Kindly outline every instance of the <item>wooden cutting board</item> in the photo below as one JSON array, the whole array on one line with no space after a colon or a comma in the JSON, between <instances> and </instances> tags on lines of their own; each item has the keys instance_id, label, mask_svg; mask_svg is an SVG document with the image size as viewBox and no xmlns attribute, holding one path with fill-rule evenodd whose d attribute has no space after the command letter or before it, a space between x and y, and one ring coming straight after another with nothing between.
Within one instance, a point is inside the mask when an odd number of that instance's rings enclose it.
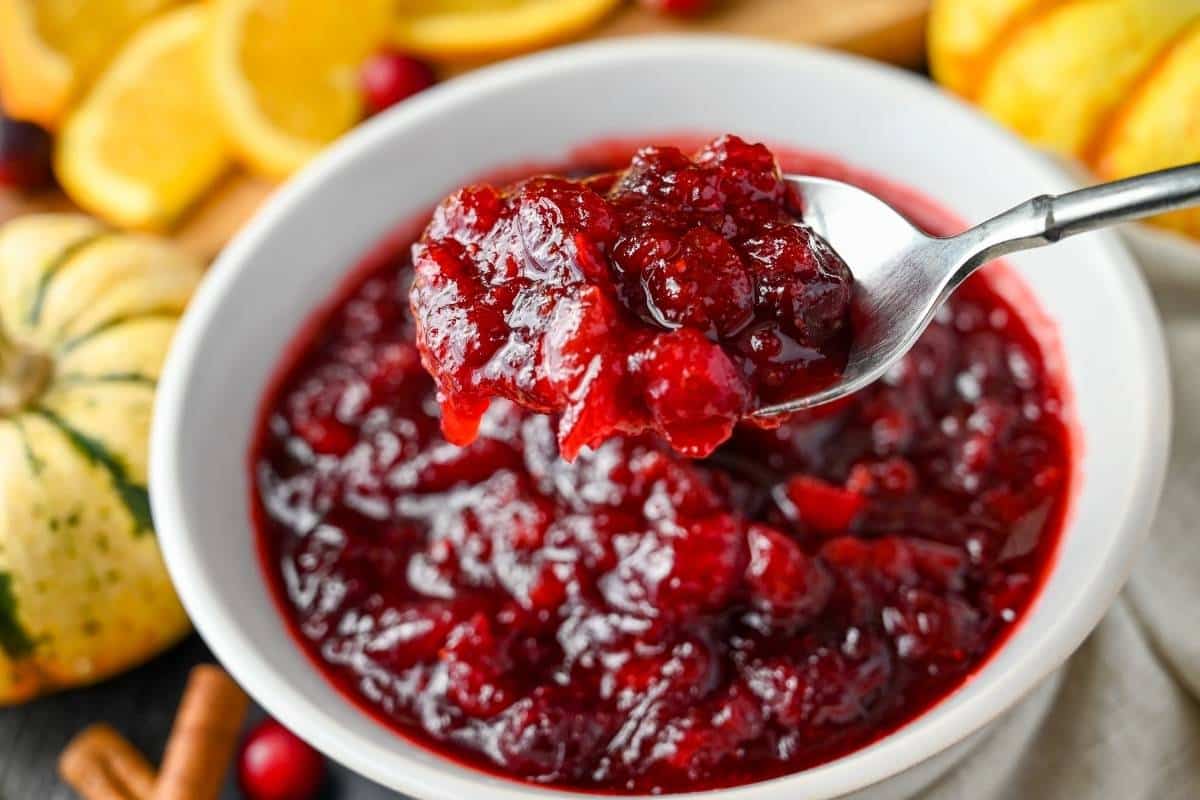
<instances>
[{"instance_id":1,"label":"wooden cutting board","mask_svg":"<svg viewBox=\"0 0 1200 800\"><path fill-rule=\"evenodd\" d=\"M924 28L931 0L723 0L713 12L698 19L683 20L649 11L630 1L589 33L587 38L596 38L669 33L729 33L781 41L835 47L904 66L919 67L924 59ZM213 257L269 194L274 186L268 181L238 171L228 176L183 219L171 234L182 246L206 259ZM70 201L59 192L50 192L34 197L20 196L0 190L0 222L21 213L72 208ZM446 76L467 72L479 64L452 64L442 67Z\"/></svg>"},{"instance_id":2,"label":"wooden cutting board","mask_svg":"<svg viewBox=\"0 0 1200 800\"><path fill-rule=\"evenodd\" d=\"M918 67L924 58L924 28L931 0L725 0L713 12L698 19L683 20L651 12L634 5L624 8L592 33L598 37L628 35L697 32L734 34L760 37L778 41L807 43L840 48L905 66Z\"/></svg>"}]
</instances>

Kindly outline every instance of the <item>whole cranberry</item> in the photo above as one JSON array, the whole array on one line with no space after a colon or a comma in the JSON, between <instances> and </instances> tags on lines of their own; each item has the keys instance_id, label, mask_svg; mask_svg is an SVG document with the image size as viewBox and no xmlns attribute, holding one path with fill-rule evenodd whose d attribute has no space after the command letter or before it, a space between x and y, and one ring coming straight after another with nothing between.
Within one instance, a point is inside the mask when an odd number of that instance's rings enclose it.
<instances>
[{"instance_id":1,"label":"whole cranberry","mask_svg":"<svg viewBox=\"0 0 1200 800\"><path fill-rule=\"evenodd\" d=\"M0 186L23 190L38 188L48 183L51 177L51 138L45 130L33 124L19 121L0 115Z\"/></svg>"},{"instance_id":2,"label":"whole cranberry","mask_svg":"<svg viewBox=\"0 0 1200 800\"><path fill-rule=\"evenodd\" d=\"M321 786L325 775L325 761L319 753L273 719L267 719L249 733L243 743L238 763L240 787L249 800L310 800L315 797Z\"/></svg>"},{"instance_id":3,"label":"whole cranberry","mask_svg":"<svg viewBox=\"0 0 1200 800\"><path fill-rule=\"evenodd\" d=\"M369 114L375 114L433 85L436 81L436 75L428 64L411 56L395 51L385 50L377 53L369 58L360 69L360 83L365 104Z\"/></svg>"},{"instance_id":4,"label":"whole cranberry","mask_svg":"<svg viewBox=\"0 0 1200 800\"><path fill-rule=\"evenodd\" d=\"M712 5L712 0L641 0L642 5L657 12L686 17L699 15L709 10Z\"/></svg>"}]
</instances>

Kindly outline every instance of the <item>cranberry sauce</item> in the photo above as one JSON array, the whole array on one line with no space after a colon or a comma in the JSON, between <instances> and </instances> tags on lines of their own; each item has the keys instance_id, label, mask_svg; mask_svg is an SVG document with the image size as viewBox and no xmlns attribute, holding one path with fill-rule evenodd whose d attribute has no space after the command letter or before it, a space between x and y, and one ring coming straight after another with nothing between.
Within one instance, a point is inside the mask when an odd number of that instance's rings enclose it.
<instances>
[{"instance_id":1,"label":"cranberry sauce","mask_svg":"<svg viewBox=\"0 0 1200 800\"><path fill-rule=\"evenodd\" d=\"M555 434L562 422L497 399L483 415L473 442L460 448L442 438L435 384L422 368L408 305L412 271L406 247L360 271L332 311L315 321L269 394L253 455L256 515L265 570L290 627L309 656L350 698L403 735L472 766L515 779L602 792L680 792L748 783L804 769L853 751L916 717L958 687L1004 640L1036 592L1062 529L1072 466L1058 377L1020 315L995 291L986 272L963 285L905 361L874 387L770 430L742 426L710 458L689 461L653 433L611 438L565 461ZM727 313L758 320L757 306L736 311L701 302L679 312L693 328L727 329Z\"/></svg>"},{"instance_id":2,"label":"cranberry sauce","mask_svg":"<svg viewBox=\"0 0 1200 800\"><path fill-rule=\"evenodd\" d=\"M850 270L826 244L802 223L771 151L727 135L708 144L692 160L672 146L638 151L626 170L582 180L537 176L501 190L485 183L461 189L441 204L414 252L416 275L412 301L422 359L439 386L446 437L458 444L470 444L489 401L498 395L536 412L557 414L560 451L570 461L585 444L595 446L616 433L658 432L680 453L697 458L711 454L748 410L799 395L831 381L844 364L849 342Z\"/></svg>"}]
</instances>

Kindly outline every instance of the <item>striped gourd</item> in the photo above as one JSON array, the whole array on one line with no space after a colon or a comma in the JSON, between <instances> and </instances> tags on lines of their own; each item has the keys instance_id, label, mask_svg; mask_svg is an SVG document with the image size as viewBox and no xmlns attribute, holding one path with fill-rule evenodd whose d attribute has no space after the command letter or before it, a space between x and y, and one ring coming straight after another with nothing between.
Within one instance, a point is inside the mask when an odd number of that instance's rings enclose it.
<instances>
[{"instance_id":1,"label":"striped gourd","mask_svg":"<svg viewBox=\"0 0 1200 800\"><path fill-rule=\"evenodd\" d=\"M20 218L0 228L0 512L0 704L15 703L54 690L93 682L134 666L178 640L188 629L187 619L173 591L156 542L147 495L148 436L157 378L179 316L203 273L201 265L162 239L109 231L93 219L77 215L40 215Z\"/></svg>"}]
</instances>

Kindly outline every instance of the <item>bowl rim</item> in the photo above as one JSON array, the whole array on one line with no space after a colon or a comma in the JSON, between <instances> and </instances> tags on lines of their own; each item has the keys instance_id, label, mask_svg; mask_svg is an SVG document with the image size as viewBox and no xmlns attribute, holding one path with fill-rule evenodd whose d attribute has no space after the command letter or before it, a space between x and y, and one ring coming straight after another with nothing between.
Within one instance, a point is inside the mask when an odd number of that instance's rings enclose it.
<instances>
[{"instance_id":1,"label":"bowl rim","mask_svg":"<svg viewBox=\"0 0 1200 800\"><path fill-rule=\"evenodd\" d=\"M226 299L235 276L258 248L307 196L320 191L326 179L398 130L501 86L531 82L558 70L595 68L632 57L669 59L702 51L723 59L765 55L856 73L865 81L885 82L899 96L922 94L922 101L956 105L978 125L1013 142L1016 138L919 77L860 57L814 48L725 35L671 35L608 40L557 48L488 67L441 84L359 127L326 150L298 175L279 189L218 257L182 318L160 379L151 434L150 489L161 549L178 594L201 636L252 697L271 713L336 761L377 782L421 798L454 798L482 788L500 800L587 798L597 794L519 783L466 767L472 774L456 774L457 762L423 763L400 751L389 753L393 766L381 763L377 749L347 732L316 703L280 677L236 624L236 612L218 601L220 580L196 567L201 537L189 524L175 444L187 422L183 413L185 391L215 314ZM674 795L699 800L776 800L799 793L812 800L837 797L889 779L951 748L1005 712L1041 682L1079 646L1109 608L1132 569L1133 555L1147 534L1164 483L1171 417L1166 350L1159 319L1134 261L1114 233L1092 234L1120 269L1117 275L1138 324L1147 380L1140 390L1154 399L1160 412L1140 421L1146 433L1140 459L1133 501L1118 525L1120 533L1088 581L1020 661L979 687L971 700L945 712L919 736L904 736L911 724L871 745L817 767L754 784ZM1053 192L1076 188L1066 173L1028 149L1023 156Z\"/></svg>"}]
</instances>

